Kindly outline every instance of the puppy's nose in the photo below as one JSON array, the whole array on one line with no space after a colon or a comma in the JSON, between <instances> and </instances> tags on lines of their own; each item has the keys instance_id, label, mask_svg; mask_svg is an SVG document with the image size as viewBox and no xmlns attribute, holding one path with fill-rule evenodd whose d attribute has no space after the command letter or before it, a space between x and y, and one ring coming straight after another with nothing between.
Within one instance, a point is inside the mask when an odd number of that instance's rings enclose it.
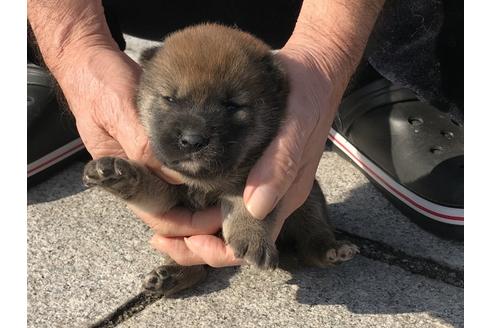
<instances>
[{"instance_id":1,"label":"puppy's nose","mask_svg":"<svg viewBox=\"0 0 492 328\"><path fill-rule=\"evenodd\" d=\"M183 150L192 151L196 151L202 148L208 144L208 139L202 135L198 134L194 132L184 132L179 138L179 145Z\"/></svg>"}]
</instances>

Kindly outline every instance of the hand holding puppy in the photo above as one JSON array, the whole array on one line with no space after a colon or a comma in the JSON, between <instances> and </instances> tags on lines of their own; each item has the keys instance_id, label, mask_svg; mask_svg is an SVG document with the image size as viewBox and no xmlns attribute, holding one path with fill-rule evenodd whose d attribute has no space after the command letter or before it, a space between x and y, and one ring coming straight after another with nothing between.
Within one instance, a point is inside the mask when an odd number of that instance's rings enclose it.
<instances>
[{"instance_id":1,"label":"hand holding puppy","mask_svg":"<svg viewBox=\"0 0 492 328\"><path fill-rule=\"evenodd\" d=\"M376 1L369 4L355 1L319 3L315 1L305 1L293 37L278 55L291 79L291 91L285 125L250 174L244 196L246 206L255 217L261 219L282 199L281 216L285 218L304 201L309 192L330 125L348 79L360 57L375 19L383 1ZM146 135L138 122L133 101L134 89L140 73L139 67L125 55L119 52L108 31L100 4L91 3L82 9L76 1L53 2L53 8L38 6L36 2L28 1L29 18L47 65L60 83L71 109L76 117L80 134L89 151L95 158L110 155L135 159L152 168L157 174L162 175L160 165L153 156ZM235 265L239 263L221 239L211 235L219 228L222 221L217 208L191 214L186 209L173 209L161 218L146 213L136 212L157 232L151 243L183 264L207 263L213 266ZM59 40L62 33L68 37L59 44L53 44L53 40ZM180 182L178 178L164 174L168 181ZM45 21L45 9L53 19ZM276 230L277 235L281 228L281 221Z\"/></svg>"}]
</instances>

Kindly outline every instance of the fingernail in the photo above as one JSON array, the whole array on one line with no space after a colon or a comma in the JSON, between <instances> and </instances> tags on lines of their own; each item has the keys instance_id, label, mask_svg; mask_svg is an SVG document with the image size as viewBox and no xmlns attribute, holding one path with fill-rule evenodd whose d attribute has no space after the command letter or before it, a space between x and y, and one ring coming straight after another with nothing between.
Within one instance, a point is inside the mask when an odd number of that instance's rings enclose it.
<instances>
[{"instance_id":1,"label":"fingernail","mask_svg":"<svg viewBox=\"0 0 492 328\"><path fill-rule=\"evenodd\" d=\"M263 185L256 188L246 204L246 207L253 216L258 219L263 219L272 211L278 200L278 195L275 189L267 185Z\"/></svg>"},{"instance_id":2,"label":"fingernail","mask_svg":"<svg viewBox=\"0 0 492 328\"><path fill-rule=\"evenodd\" d=\"M177 172L165 166L161 166L161 171L164 175L166 177L166 181L167 181L172 184L182 184L183 182L182 176Z\"/></svg>"},{"instance_id":3,"label":"fingernail","mask_svg":"<svg viewBox=\"0 0 492 328\"><path fill-rule=\"evenodd\" d=\"M193 252L194 248L195 250L196 244L194 241L191 241L190 237L184 237L183 239L185 243L189 250Z\"/></svg>"}]
</instances>

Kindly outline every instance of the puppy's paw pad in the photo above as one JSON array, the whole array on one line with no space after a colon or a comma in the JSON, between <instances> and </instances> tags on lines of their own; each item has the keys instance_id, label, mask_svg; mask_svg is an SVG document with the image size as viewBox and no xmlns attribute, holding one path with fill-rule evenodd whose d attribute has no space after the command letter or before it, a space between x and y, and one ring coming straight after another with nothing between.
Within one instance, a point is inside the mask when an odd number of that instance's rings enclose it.
<instances>
[{"instance_id":1,"label":"puppy's paw pad","mask_svg":"<svg viewBox=\"0 0 492 328\"><path fill-rule=\"evenodd\" d=\"M131 185L136 184L138 177L137 171L130 162L123 159L112 157L105 157L91 161L84 167L83 180L84 184L89 187L94 186L100 186L109 187L120 182L126 182Z\"/></svg>"},{"instance_id":2,"label":"puppy's paw pad","mask_svg":"<svg viewBox=\"0 0 492 328\"><path fill-rule=\"evenodd\" d=\"M159 293L164 291L169 285L172 279L172 277L165 266L161 266L153 270L148 274L146 276L143 281L143 289L149 292L155 293Z\"/></svg>"}]
</instances>

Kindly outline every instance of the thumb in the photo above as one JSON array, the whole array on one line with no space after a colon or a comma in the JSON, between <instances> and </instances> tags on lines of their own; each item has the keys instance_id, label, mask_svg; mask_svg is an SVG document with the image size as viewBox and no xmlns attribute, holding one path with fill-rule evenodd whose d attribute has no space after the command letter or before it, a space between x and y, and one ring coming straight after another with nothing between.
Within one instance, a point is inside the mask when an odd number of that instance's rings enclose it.
<instances>
[{"instance_id":1,"label":"thumb","mask_svg":"<svg viewBox=\"0 0 492 328\"><path fill-rule=\"evenodd\" d=\"M122 114L118 116L116 124L118 124L114 136L119 142L127 155L130 159L139 161L143 163L159 176L171 184L179 184L183 183L182 177L179 173L164 166L156 159L150 145L150 141L143 127L140 123L137 116L136 111L132 104L127 107L121 108Z\"/></svg>"},{"instance_id":2,"label":"thumb","mask_svg":"<svg viewBox=\"0 0 492 328\"><path fill-rule=\"evenodd\" d=\"M302 129L299 121L293 117L289 120L287 120L280 130L278 135L267 148L262 156L253 167L249 174L243 196L244 201L247 209L255 218L262 219L266 217L274 208L287 191L296 178L301 162L304 146L307 139L307 131Z\"/></svg>"},{"instance_id":3,"label":"thumb","mask_svg":"<svg viewBox=\"0 0 492 328\"><path fill-rule=\"evenodd\" d=\"M198 256L202 258L204 262L213 267L219 267L240 265L244 262L234 256L234 252L230 246L225 245L223 239L212 235L195 235L185 238L184 239L185 243L189 250Z\"/></svg>"}]
</instances>

